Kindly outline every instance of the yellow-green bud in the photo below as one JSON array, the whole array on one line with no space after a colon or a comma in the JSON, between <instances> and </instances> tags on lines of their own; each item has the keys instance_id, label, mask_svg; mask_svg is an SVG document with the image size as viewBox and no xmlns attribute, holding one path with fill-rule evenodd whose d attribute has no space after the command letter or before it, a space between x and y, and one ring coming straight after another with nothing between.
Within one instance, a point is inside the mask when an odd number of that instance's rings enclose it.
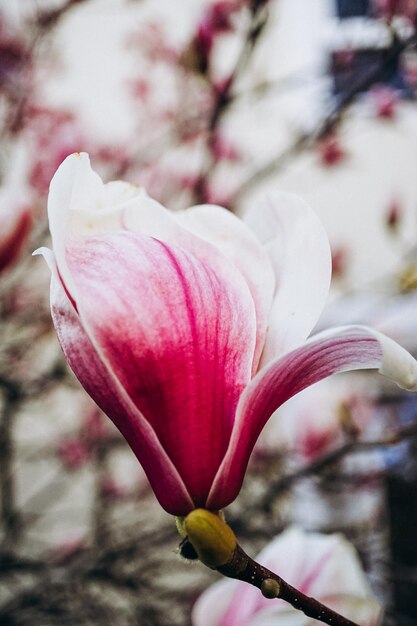
<instances>
[{"instance_id":1,"label":"yellow-green bud","mask_svg":"<svg viewBox=\"0 0 417 626\"><path fill-rule=\"evenodd\" d=\"M237 544L236 538L232 530L223 520L218 514L202 509L196 509L187 515L183 523L188 539L194 548L200 561L209 567L215 568L224 565L230 561L235 551Z\"/></svg>"},{"instance_id":2,"label":"yellow-green bud","mask_svg":"<svg viewBox=\"0 0 417 626\"><path fill-rule=\"evenodd\" d=\"M279 583L275 579L268 578L262 581L261 588L261 592L263 596L269 599L273 599L279 597L280 591L280 587Z\"/></svg>"}]
</instances>

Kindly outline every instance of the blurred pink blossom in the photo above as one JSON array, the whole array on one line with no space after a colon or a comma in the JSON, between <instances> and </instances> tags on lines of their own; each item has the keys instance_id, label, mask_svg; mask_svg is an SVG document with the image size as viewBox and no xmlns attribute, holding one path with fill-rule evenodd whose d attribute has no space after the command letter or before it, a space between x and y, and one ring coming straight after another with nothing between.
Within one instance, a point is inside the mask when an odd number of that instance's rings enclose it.
<instances>
[{"instance_id":1,"label":"blurred pink blossom","mask_svg":"<svg viewBox=\"0 0 417 626\"><path fill-rule=\"evenodd\" d=\"M338 279L344 276L346 272L348 264L349 258L349 252L346 246L340 245L336 246L332 246L331 252L332 256L332 279Z\"/></svg>"},{"instance_id":2,"label":"blurred pink blossom","mask_svg":"<svg viewBox=\"0 0 417 626\"><path fill-rule=\"evenodd\" d=\"M129 494L129 493L125 486L110 476L107 476L102 478L100 482L100 490L102 495L107 498L111 500L122 500L126 498Z\"/></svg>"},{"instance_id":3,"label":"blurred pink blossom","mask_svg":"<svg viewBox=\"0 0 417 626\"><path fill-rule=\"evenodd\" d=\"M381 608L371 591L354 548L341 534L326 535L315 533L307 533L295 526L286 530L262 550L256 559L259 563L278 573L285 580L307 595L312 596L352 620L364 626L377 626L381 618ZM194 607L192 615L193 626L271 626L278 624L289 626L314 626L317 622L280 600L265 599L260 593L258 589L238 581L223 580L213 585L201 595Z\"/></svg>"},{"instance_id":4,"label":"blurred pink blossom","mask_svg":"<svg viewBox=\"0 0 417 626\"><path fill-rule=\"evenodd\" d=\"M417 0L373 0L373 4L376 14L387 19L391 19L393 16L398 15L405 17L415 24L417 17Z\"/></svg>"},{"instance_id":5,"label":"blurred pink blossom","mask_svg":"<svg viewBox=\"0 0 417 626\"><path fill-rule=\"evenodd\" d=\"M77 121L73 113L63 110L34 106L29 108L27 115L34 146L33 151L33 161L29 177L30 184L41 194L47 192L51 176L61 162L70 154L81 149L85 143L85 139L80 131Z\"/></svg>"},{"instance_id":6,"label":"blurred pink blossom","mask_svg":"<svg viewBox=\"0 0 417 626\"><path fill-rule=\"evenodd\" d=\"M92 443L100 441L109 438L111 435L111 425L97 406L88 410L87 411L83 421L82 430L84 436L86 440Z\"/></svg>"},{"instance_id":7,"label":"blurred pink blossom","mask_svg":"<svg viewBox=\"0 0 417 626\"><path fill-rule=\"evenodd\" d=\"M370 92L370 95L372 103L376 116L382 119L392 119L396 116L398 101L398 95L392 88L381 85L373 88Z\"/></svg>"},{"instance_id":8,"label":"blurred pink blossom","mask_svg":"<svg viewBox=\"0 0 417 626\"><path fill-rule=\"evenodd\" d=\"M81 438L77 437L65 436L67 437L62 438L57 447L57 455L61 462L67 469L72 470L78 469L84 466L91 458L91 453L87 445Z\"/></svg>"},{"instance_id":9,"label":"blurred pink blossom","mask_svg":"<svg viewBox=\"0 0 417 626\"><path fill-rule=\"evenodd\" d=\"M317 146L320 160L323 165L328 166L334 166L338 164L345 159L346 153L339 140L337 136L333 134L324 137L320 139Z\"/></svg>"},{"instance_id":10,"label":"blurred pink blossom","mask_svg":"<svg viewBox=\"0 0 417 626\"><path fill-rule=\"evenodd\" d=\"M0 192L0 273L7 269L17 261L30 232L32 223L31 209L28 205L26 200L19 197L18 191L4 188Z\"/></svg>"},{"instance_id":11,"label":"blurred pink blossom","mask_svg":"<svg viewBox=\"0 0 417 626\"><path fill-rule=\"evenodd\" d=\"M386 226L392 231L396 231L400 223L403 213L401 205L397 196L393 196L389 204L388 208L386 212L385 219Z\"/></svg>"},{"instance_id":12,"label":"blurred pink blossom","mask_svg":"<svg viewBox=\"0 0 417 626\"><path fill-rule=\"evenodd\" d=\"M232 162L235 162L239 160L239 152L233 143L220 133L217 133L214 138L212 148L214 157L219 160L224 160Z\"/></svg>"},{"instance_id":13,"label":"blurred pink blossom","mask_svg":"<svg viewBox=\"0 0 417 626\"><path fill-rule=\"evenodd\" d=\"M258 444L259 451L264 452L283 449L305 462L309 462L329 452L344 441L344 431L353 432L357 435L365 431L374 413L373 394L366 382L354 376L345 375L340 377L322 381L310 387L288 402L269 422Z\"/></svg>"}]
</instances>

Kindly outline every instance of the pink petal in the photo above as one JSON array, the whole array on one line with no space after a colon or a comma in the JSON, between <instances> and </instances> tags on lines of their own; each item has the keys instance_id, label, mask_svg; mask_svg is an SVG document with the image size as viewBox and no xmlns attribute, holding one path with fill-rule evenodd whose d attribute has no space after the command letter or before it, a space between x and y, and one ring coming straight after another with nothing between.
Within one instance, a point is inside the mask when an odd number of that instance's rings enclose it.
<instances>
[{"instance_id":1,"label":"pink petal","mask_svg":"<svg viewBox=\"0 0 417 626\"><path fill-rule=\"evenodd\" d=\"M125 210L123 220L124 227L129 231L148 235L177 245L190 252L198 258L207 261L220 272L227 260L232 262L240 271L247 283L255 304L257 336L252 372L256 371L265 341L269 313L271 306L275 280L271 264L267 254L249 228L240 220L225 209L212 205L202 205L175 213L168 211L161 205L150 198L141 200L140 206L131 205Z\"/></svg>"},{"instance_id":2,"label":"pink petal","mask_svg":"<svg viewBox=\"0 0 417 626\"><path fill-rule=\"evenodd\" d=\"M253 207L244 219L254 231L268 252L274 268L276 279L276 290L269 320L269 328L264 352L262 358L264 364L270 360L294 348L306 339L315 325L322 310L328 293L331 275L331 257L330 248L326 233L317 216L304 201L294 195L286 193L274 193L268 200Z\"/></svg>"},{"instance_id":3,"label":"pink petal","mask_svg":"<svg viewBox=\"0 0 417 626\"><path fill-rule=\"evenodd\" d=\"M148 421L181 477L196 506L204 506L213 480L228 445L239 397L250 378L256 334L254 305L246 283L238 271L226 262L222 268L201 261L186 251L146 236L122 232L115 234L86 239L78 246L74 244L67 252L69 266L76 289L77 303L81 321L104 361L134 404ZM156 482L148 475L154 489ZM130 441L132 448L138 444Z\"/></svg>"},{"instance_id":4,"label":"pink petal","mask_svg":"<svg viewBox=\"0 0 417 626\"><path fill-rule=\"evenodd\" d=\"M272 362L255 377L242 395L240 400L230 445L214 482L208 501L208 506L213 509L222 508L236 497L240 489L248 461L254 445L263 427L273 412L287 400L303 389L335 373L358 369L376 369L405 389L417 390L417 363L411 355L389 338L369 328L360 326L346 326L325 331L313 337L303 346Z\"/></svg>"},{"instance_id":5,"label":"pink petal","mask_svg":"<svg viewBox=\"0 0 417 626\"><path fill-rule=\"evenodd\" d=\"M224 615L227 611L236 591L239 591L242 584L235 580L231 580L223 579L213 584L204 591L193 607L192 614L192 622L193 626L219 626ZM256 590L258 595L260 590ZM232 622L229 626L234 626Z\"/></svg>"},{"instance_id":6,"label":"pink petal","mask_svg":"<svg viewBox=\"0 0 417 626\"><path fill-rule=\"evenodd\" d=\"M179 246L202 260L208 260L212 267L220 273L228 258L238 267L247 282L255 303L257 322L257 340L253 367L254 371L259 360L263 347L274 285L274 275L266 252L248 227L237 218L222 208L210 206L198 207L176 214L167 210L157 202L148 197L144 189L119 181L104 184L91 167L88 154L71 154L59 167L51 183L48 205L48 210L54 249L61 278L70 298L76 302L76 289L68 268L65 250L73 242L95 234L104 234L123 230L154 237Z\"/></svg>"},{"instance_id":7,"label":"pink petal","mask_svg":"<svg viewBox=\"0 0 417 626\"><path fill-rule=\"evenodd\" d=\"M230 212L221 207L213 205L199 205L174 214L176 221L192 233L216 246L240 270L247 282L255 304L257 324L257 343L255 352L253 372L256 371L264 345L268 321L275 284L275 279L273 269L267 253L257 238L246 224Z\"/></svg>"},{"instance_id":8,"label":"pink petal","mask_svg":"<svg viewBox=\"0 0 417 626\"><path fill-rule=\"evenodd\" d=\"M89 337L57 278L56 270L52 274L51 293L51 305L53 320L61 345L69 364L89 394L112 420L126 439L142 465L161 505L169 512L176 515L183 515L189 512L194 506L181 478L158 439L154 430L134 404L117 378L103 355L99 346ZM52 254L49 250L48 264L50 264Z\"/></svg>"}]
</instances>

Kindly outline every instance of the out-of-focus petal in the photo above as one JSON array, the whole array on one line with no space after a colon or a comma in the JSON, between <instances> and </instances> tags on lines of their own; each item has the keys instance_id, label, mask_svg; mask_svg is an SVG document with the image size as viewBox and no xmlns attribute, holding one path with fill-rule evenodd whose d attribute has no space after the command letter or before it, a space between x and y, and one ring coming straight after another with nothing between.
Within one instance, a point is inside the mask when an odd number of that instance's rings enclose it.
<instances>
[{"instance_id":1,"label":"out-of-focus petal","mask_svg":"<svg viewBox=\"0 0 417 626\"><path fill-rule=\"evenodd\" d=\"M244 219L256 234L268 252L274 268L276 279L276 289L270 316L268 334L262 360L264 364L276 357L295 348L306 339L315 325L322 310L328 293L331 275L331 254L327 235L318 217L306 203L295 195L281 192L273 194L264 202L252 207Z\"/></svg>"},{"instance_id":2,"label":"out-of-focus petal","mask_svg":"<svg viewBox=\"0 0 417 626\"><path fill-rule=\"evenodd\" d=\"M264 344L275 284L273 268L266 251L252 231L245 223L230 212L221 207L213 205L199 205L174 214L175 219L183 226L199 237L214 245L224 253L226 257L234 263L245 277L254 300L257 320L257 342L253 370L256 370Z\"/></svg>"},{"instance_id":3,"label":"out-of-focus petal","mask_svg":"<svg viewBox=\"0 0 417 626\"><path fill-rule=\"evenodd\" d=\"M314 621L307 617L302 612L292 608L292 607L280 609L271 606L265 609L252 620L251 620L244 626L277 626L277 619L279 623L286 626L315 626Z\"/></svg>"},{"instance_id":4,"label":"out-of-focus petal","mask_svg":"<svg viewBox=\"0 0 417 626\"><path fill-rule=\"evenodd\" d=\"M208 589L204 591L195 604L192 610L192 622L193 626L219 626L224 615L229 607L231 599L238 588L239 590L239 583L235 580L227 580L223 579L211 585Z\"/></svg>"},{"instance_id":5,"label":"out-of-focus petal","mask_svg":"<svg viewBox=\"0 0 417 626\"><path fill-rule=\"evenodd\" d=\"M263 549L256 558L258 562L281 576L289 583L307 595L314 597L349 618L367 626L375 626L379 623L380 613L380 606L373 596L353 546L341 535L327 535L316 533L308 533L295 527L291 527L283 532ZM203 593L194 606L192 616L194 626L269 626L277 623L294 626L313 626L316 622L282 600L269 600L263 597L259 590L242 582L232 581L221 581Z\"/></svg>"},{"instance_id":6,"label":"out-of-focus petal","mask_svg":"<svg viewBox=\"0 0 417 626\"><path fill-rule=\"evenodd\" d=\"M378 602L369 598L361 597L354 595L340 593L336 595L325 595L321 598L323 603L342 615L347 617L353 621L365 626L377 626L380 622L382 618L381 608ZM340 569L340 561L338 566Z\"/></svg>"},{"instance_id":7,"label":"out-of-focus petal","mask_svg":"<svg viewBox=\"0 0 417 626\"><path fill-rule=\"evenodd\" d=\"M182 480L159 441L153 428L136 407L116 376L112 368L96 344L83 327L58 278L58 273L52 266L51 299L52 316L58 337L68 362L85 389L101 408L112 420L126 439L143 466L158 500L167 511L177 515L185 514L194 507L192 500L186 489ZM54 263L49 250L47 251L48 265Z\"/></svg>"},{"instance_id":8,"label":"out-of-focus petal","mask_svg":"<svg viewBox=\"0 0 417 626\"><path fill-rule=\"evenodd\" d=\"M223 267L216 269L185 251L150 237L125 232L85 239L79 246L73 245L68 250L69 267L76 287L77 306L82 324L100 350L100 355L134 404L143 413L183 480L196 506L204 506L215 474L229 443L237 404L242 391L250 379L256 333L256 324L254 306L247 284L237 269L226 261Z\"/></svg>"},{"instance_id":9,"label":"out-of-focus petal","mask_svg":"<svg viewBox=\"0 0 417 626\"><path fill-rule=\"evenodd\" d=\"M359 369L378 369L380 373L394 380L400 387L410 390L417 390L417 363L411 355L392 340L378 332L364 326L348 326L329 330L314 336L301 347L268 364L252 381L241 397L229 448L213 484L208 503L211 508L221 508L236 497L241 485L251 452L262 429L273 412L287 400L303 389L335 373Z\"/></svg>"}]
</instances>

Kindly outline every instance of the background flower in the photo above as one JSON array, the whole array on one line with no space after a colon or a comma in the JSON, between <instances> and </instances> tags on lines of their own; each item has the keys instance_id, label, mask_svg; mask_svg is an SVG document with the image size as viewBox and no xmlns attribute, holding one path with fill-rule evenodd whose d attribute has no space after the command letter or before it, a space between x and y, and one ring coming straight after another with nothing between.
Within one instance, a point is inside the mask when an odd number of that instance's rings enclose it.
<instances>
[{"instance_id":1,"label":"background flower","mask_svg":"<svg viewBox=\"0 0 417 626\"><path fill-rule=\"evenodd\" d=\"M350 619L366 626L377 626L381 617L381 607L372 594L353 546L342 535L322 535L315 533L307 533L296 527L292 527L286 530L263 549L257 557L258 562L276 572L288 582L309 596L313 596ZM193 626L271 626L278 623L294 626L311 626L317 622L280 600L269 600L263 597L257 589L239 581L221 581L216 583L199 598L193 610Z\"/></svg>"}]
</instances>

